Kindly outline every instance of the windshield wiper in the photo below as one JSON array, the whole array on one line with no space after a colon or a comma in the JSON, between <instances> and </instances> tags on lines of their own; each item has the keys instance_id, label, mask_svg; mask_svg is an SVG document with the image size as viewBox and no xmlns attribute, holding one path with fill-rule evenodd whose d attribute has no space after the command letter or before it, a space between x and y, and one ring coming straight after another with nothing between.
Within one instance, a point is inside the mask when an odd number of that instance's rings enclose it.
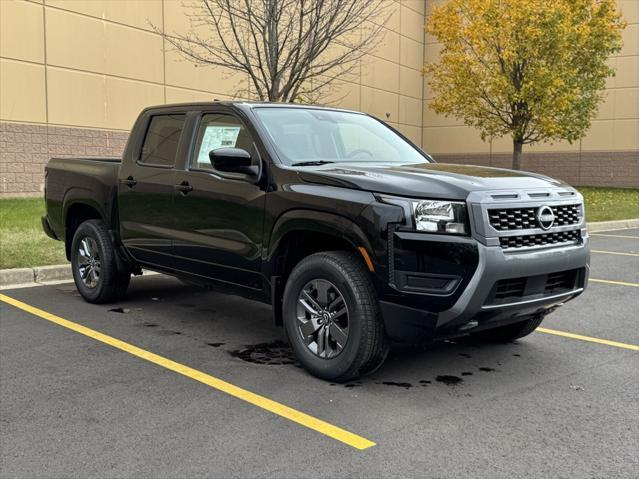
<instances>
[{"instance_id":1,"label":"windshield wiper","mask_svg":"<svg viewBox=\"0 0 639 479\"><path fill-rule=\"evenodd\" d=\"M319 160L315 160L313 161L306 161L293 163L291 166L317 166L327 164L334 163L334 161Z\"/></svg>"}]
</instances>

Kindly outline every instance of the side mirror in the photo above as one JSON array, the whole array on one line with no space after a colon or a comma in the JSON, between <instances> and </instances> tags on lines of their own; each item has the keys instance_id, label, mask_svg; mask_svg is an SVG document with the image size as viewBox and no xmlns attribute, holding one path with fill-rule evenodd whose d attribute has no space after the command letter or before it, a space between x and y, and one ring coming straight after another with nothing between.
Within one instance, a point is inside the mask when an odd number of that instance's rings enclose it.
<instances>
[{"instance_id":1,"label":"side mirror","mask_svg":"<svg viewBox=\"0 0 639 479\"><path fill-rule=\"evenodd\" d=\"M259 171L259 167L254 165L250 153L245 150L238 148L218 148L209 152L209 157L211 164L215 170L222 172L235 173L239 173L252 176L257 176Z\"/></svg>"}]
</instances>

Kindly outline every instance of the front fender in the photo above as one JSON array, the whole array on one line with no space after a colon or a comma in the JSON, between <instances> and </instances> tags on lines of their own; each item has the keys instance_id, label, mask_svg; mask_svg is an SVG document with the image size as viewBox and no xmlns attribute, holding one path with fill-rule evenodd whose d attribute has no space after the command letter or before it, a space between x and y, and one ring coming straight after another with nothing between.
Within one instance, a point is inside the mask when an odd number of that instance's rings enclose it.
<instances>
[{"instance_id":1,"label":"front fender","mask_svg":"<svg viewBox=\"0 0 639 479\"><path fill-rule=\"evenodd\" d=\"M283 238L288 234L295 231L311 231L339 237L351 244L353 248L364 247L368 252L372 251L370 242L359 226L353 221L337 214L306 209L298 209L285 212L276 220L269 239L268 246L264 259L269 262L277 251Z\"/></svg>"}]
</instances>

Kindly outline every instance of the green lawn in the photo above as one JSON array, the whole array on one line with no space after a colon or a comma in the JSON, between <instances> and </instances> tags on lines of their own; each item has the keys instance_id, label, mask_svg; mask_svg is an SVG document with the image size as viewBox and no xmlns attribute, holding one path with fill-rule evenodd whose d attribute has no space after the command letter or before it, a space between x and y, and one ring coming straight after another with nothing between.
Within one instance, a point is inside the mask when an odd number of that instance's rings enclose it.
<instances>
[{"instance_id":1,"label":"green lawn","mask_svg":"<svg viewBox=\"0 0 639 479\"><path fill-rule=\"evenodd\" d=\"M578 189L584 197L585 203L587 221L603 221L639 218L639 189L630 189L595 187L579 187Z\"/></svg>"},{"instance_id":2,"label":"green lawn","mask_svg":"<svg viewBox=\"0 0 639 479\"><path fill-rule=\"evenodd\" d=\"M63 242L53 240L46 236L42 229L40 220L45 208L43 198L28 198L26 199L0 199L0 269L66 263Z\"/></svg>"},{"instance_id":3,"label":"green lawn","mask_svg":"<svg viewBox=\"0 0 639 479\"><path fill-rule=\"evenodd\" d=\"M0 269L65 263L66 259L62 242L52 240L45 235L41 227L40 218L44 211L44 201L40 198L29 198L27 199L0 199ZM589 187L580 187L580 192L585 196L587 221L601 221L634 218L639 218L639 189L628 189Z\"/></svg>"}]
</instances>

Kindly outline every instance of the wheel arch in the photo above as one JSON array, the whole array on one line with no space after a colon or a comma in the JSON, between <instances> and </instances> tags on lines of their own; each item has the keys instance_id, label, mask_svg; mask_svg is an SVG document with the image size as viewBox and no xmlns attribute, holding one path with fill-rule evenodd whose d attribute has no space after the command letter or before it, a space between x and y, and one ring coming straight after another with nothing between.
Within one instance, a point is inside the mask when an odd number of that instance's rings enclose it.
<instances>
[{"instance_id":1,"label":"wheel arch","mask_svg":"<svg viewBox=\"0 0 639 479\"><path fill-rule=\"evenodd\" d=\"M298 209L289 211L280 216L273 227L268 244L265 249L264 276L270 279L271 287L271 301L273 308L275 324L282 324L281 309L281 304L284 287L288 276L297 263L308 255L322 251L343 250L355 252L370 271L372 266L369 255L373 250L365 234L355 222L345 217L335 214L311 210Z\"/></svg>"},{"instance_id":2,"label":"wheel arch","mask_svg":"<svg viewBox=\"0 0 639 479\"><path fill-rule=\"evenodd\" d=\"M71 246L75 232L80 225L85 221L92 219L100 219L104 221L104 216L100 211L93 201L76 200L70 202L65 205L64 221L65 229L65 248L66 256L70 261L70 252Z\"/></svg>"}]
</instances>

